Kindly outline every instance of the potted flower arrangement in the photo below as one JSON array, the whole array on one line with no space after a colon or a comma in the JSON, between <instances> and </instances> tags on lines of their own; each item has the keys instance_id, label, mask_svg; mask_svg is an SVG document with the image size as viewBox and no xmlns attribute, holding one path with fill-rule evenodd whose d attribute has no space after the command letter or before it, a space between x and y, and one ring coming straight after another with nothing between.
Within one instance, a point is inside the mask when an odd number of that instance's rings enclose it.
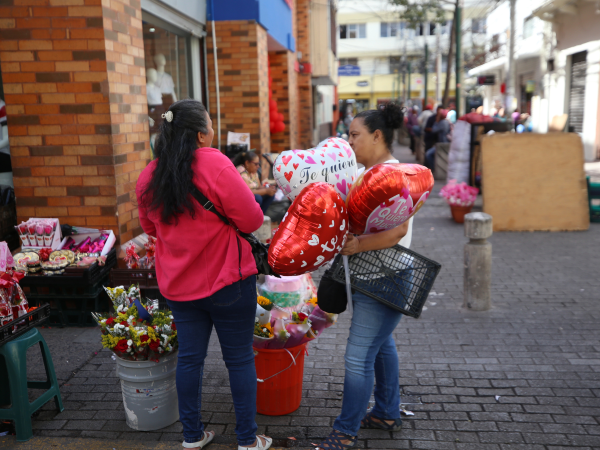
<instances>
[{"instance_id":1,"label":"potted flower arrangement","mask_svg":"<svg viewBox=\"0 0 600 450\"><path fill-rule=\"evenodd\" d=\"M105 289L114 306L115 314L91 313L101 329L103 347L112 350L117 364L117 374L120 378L127 425L133 429L142 431L157 430L170 425L179 419L177 393L175 387L175 374L177 363L177 329L170 311L159 311L157 300L142 299L138 285L133 285L126 289L122 286Z\"/></svg>"},{"instance_id":2,"label":"potted flower arrangement","mask_svg":"<svg viewBox=\"0 0 600 450\"><path fill-rule=\"evenodd\" d=\"M465 182L457 183L455 179L452 179L440 191L440 195L445 198L447 202L450 206L453 219L458 223L464 223L464 216L471 211L477 196L479 189L475 187L468 186Z\"/></svg>"}]
</instances>

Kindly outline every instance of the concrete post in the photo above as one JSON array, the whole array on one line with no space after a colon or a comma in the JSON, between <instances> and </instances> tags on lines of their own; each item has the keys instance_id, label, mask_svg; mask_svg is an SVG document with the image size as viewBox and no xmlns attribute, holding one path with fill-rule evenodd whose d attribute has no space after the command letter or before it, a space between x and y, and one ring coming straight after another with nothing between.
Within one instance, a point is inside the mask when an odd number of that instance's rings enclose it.
<instances>
[{"instance_id":1,"label":"concrete post","mask_svg":"<svg viewBox=\"0 0 600 450\"><path fill-rule=\"evenodd\" d=\"M492 236L492 216L484 213L476 212L465 215L465 236L471 240L465 245L464 256L464 298L463 307L473 311L487 311L491 306L491 266L492 246L486 239Z\"/></svg>"}]
</instances>

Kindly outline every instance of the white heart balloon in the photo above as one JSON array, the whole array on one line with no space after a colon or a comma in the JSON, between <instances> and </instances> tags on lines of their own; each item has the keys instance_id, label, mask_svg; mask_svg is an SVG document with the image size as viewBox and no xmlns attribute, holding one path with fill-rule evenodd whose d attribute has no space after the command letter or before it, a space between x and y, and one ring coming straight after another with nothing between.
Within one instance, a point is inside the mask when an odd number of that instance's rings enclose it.
<instances>
[{"instance_id":1,"label":"white heart balloon","mask_svg":"<svg viewBox=\"0 0 600 450\"><path fill-rule=\"evenodd\" d=\"M317 148L306 150L288 150L281 153L275 161L273 171L275 180L288 199L293 201L303 188L314 182L324 182L332 185L344 201L357 177L357 166L355 154L347 142L340 138L330 138L321 142Z\"/></svg>"}]
</instances>

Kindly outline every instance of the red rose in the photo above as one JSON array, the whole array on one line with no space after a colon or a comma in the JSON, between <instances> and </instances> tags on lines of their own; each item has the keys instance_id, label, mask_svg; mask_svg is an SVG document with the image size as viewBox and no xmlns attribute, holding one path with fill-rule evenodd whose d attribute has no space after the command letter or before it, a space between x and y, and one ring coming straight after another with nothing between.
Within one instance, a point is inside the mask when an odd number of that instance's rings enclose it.
<instances>
[{"instance_id":1,"label":"red rose","mask_svg":"<svg viewBox=\"0 0 600 450\"><path fill-rule=\"evenodd\" d=\"M305 320L308 316L304 313L300 313L302 312L298 313L298 317L301 322Z\"/></svg>"},{"instance_id":2,"label":"red rose","mask_svg":"<svg viewBox=\"0 0 600 450\"><path fill-rule=\"evenodd\" d=\"M114 322L114 319L111 317L109 317L106 321L106 325L109 326L113 326Z\"/></svg>"},{"instance_id":3,"label":"red rose","mask_svg":"<svg viewBox=\"0 0 600 450\"><path fill-rule=\"evenodd\" d=\"M149 339L148 335L143 335L140 337L140 341L143 343L147 342Z\"/></svg>"},{"instance_id":4,"label":"red rose","mask_svg":"<svg viewBox=\"0 0 600 450\"><path fill-rule=\"evenodd\" d=\"M121 339L113 349L116 352L122 352L120 353L126 352L128 347L127 340L123 339Z\"/></svg>"},{"instance_id":5,"label":"red rose","mask_svg":"<svg viewBox=\"0 0 600 450\"><path fill-rule=\"evenodd\" d=\"M172 330L176 330L177 328L176 329L176 324L173 322L171 326Z\"/></svg>"},{"instance_id":6,"label":"red rose","mask_svg":"<svg viewBox=\"0 0 600 450\"><path fill-rule=\"evenodd\" d=\"M151 342L150 340L149 348L154 351L158 350L158 349L160 345L160 341L158 340L152 340Z\"/></svg>"},{"instance_id":7,"label":"red rose","mask_svg":"<svg viewBox=\"0 0 600 450\"><path fill-rule=\"evenodd\" d=\"M140 322L142 322L144 320L140 318L139 317L137 321Z\"/></svg>"}]
</instances>

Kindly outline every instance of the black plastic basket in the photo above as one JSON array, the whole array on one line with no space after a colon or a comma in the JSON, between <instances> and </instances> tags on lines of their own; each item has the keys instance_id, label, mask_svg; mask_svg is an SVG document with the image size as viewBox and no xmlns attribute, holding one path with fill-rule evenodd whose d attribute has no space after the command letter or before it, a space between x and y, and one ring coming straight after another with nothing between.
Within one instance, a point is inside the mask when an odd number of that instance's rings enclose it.
<instances>
[{"instance_id":1,"label":"black plastic basket","mask_svg":"<svg viewBox=\"0 0 600 450\"><path fill-rule=\"evenodd\" d=\"M387 249L358 253L349 257L350 279L352 288L391 307L410 317L418 318L436 278L441 268L440 264L422 256L417 253L399 245ZM337 257L332 268L332 275L334 280L345 284L345 272L342 257Z\"/></svg>"},{"instance_id":2,"label":"black plastic basket","mask_svg":"<svg viewBox=\"0 0 600 450\"><path fill-rule=\"evenodd\" d=\"M34 310L0 327L0 346L14 339L35 327L40 325L50 317L51 308L49 304L43 304ZM16 329L13 328L17 325Z\"/></svg>"}]
</instances>

